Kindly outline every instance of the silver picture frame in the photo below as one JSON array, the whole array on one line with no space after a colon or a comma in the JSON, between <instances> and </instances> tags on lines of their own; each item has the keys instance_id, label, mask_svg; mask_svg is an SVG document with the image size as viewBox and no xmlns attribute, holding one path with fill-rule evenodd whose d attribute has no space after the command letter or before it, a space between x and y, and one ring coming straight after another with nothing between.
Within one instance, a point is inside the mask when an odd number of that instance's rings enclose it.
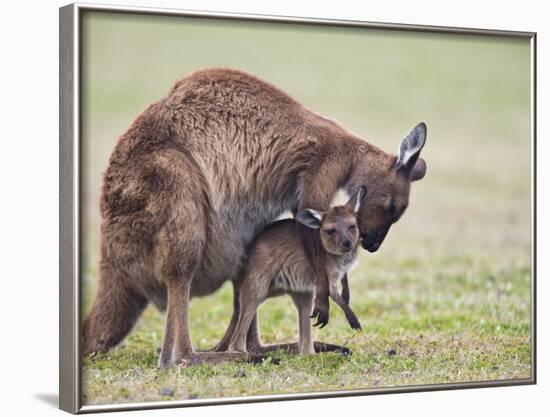
<instances>
[{"instance_id":1,"label":"silver picture frame","mask_svg":"<svg viewBox=\"0 0 550 417\"><path fill-rule=\"evenodd\" d=\"M183 407L223 404L260 402L412 392L536 384L536 354L537 350L536 329L536 166L536 66L537 32L530 32L416 25L360 21L334 20L299 17L244 14L145 7L137 7L75 3L59 8L59 55L60 59L59 86L60 125L59 166L59 221L60 225L59 262L60 273L59 282L59 407L67 412L76 414L98 412ZM263 22L289 22L307 25L318 25L435 33L484 35L488 36L526 38L530 40L531 58L531 268L531 377L524 379L502 380L346 390L278 395L262 395L247 397L219 398L146 402L103 405L83 405L81 394L82 379L80 345L81 303L81 170L81 53L81 17L87 11L99 11L145 15L160 15Z\"/></svg>"}]
</instances>

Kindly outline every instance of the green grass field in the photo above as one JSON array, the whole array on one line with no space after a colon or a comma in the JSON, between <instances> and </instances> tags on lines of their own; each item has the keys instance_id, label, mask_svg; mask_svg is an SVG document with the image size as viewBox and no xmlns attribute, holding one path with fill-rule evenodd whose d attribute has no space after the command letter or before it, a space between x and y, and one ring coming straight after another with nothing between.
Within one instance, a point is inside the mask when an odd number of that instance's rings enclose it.
<instances>
[{"instance_id":1,"label":"green grass field","mask_svg":"<svg viewBox=\"0 0 550 417\"><path fill-rule=\"evenodd\" d=\"M153 18L95 13L84 17L83 96L83 237L84 241L83 308L86 313L93 298L97 278L99 239L99 193L102 175L116 140L141 110L165 94L177 78L200 67L221 66L240 68L273 82L313 110L329 116L386 151L395 151L403 135L422 119L428 124L428 140L422 156L428 161L428 176L412 187L410 207L376 254L361 253L360 264L350 278L352 306L363 324L363 333L353 333L340 310L333 303L328 327L314 332L316 339L349 346L354 354L346 357L334 354L295 357L276 354L282 363L257 365L233 363L158 370L156 364L164 330L164 316L149 307L129 337L112 352L85 359L83 383L84 404L93 404L288 393L408 385L529 378L531 374L530 145L529 45L528 40L319 27L304 27L157 17ZM232 289L227 285L214 295L192 301L192 338L197 349L211 348L222 336L231 314ZM296 338L296 313L289 297L268 300L259 310L263 342L291 341Z\"/></svg>"}]
</instances>

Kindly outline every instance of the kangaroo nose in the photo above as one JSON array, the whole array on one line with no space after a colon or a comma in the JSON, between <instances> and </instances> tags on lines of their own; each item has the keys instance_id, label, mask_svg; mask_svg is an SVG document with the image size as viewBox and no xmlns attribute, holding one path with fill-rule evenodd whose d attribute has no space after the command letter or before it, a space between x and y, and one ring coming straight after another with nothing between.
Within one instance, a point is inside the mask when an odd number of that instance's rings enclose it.
<instances>
[{"instance_id":1,"label":"kangaroo nose","mask_svg":"<svg viewBox=\"0 0 550 417\"><path fill-rule=\"evenodd\" d=\"M352 243L351 241L346 239L342 242L342 246L343 250L348 251L351 249Z\"/></svg>"}]
</instances>

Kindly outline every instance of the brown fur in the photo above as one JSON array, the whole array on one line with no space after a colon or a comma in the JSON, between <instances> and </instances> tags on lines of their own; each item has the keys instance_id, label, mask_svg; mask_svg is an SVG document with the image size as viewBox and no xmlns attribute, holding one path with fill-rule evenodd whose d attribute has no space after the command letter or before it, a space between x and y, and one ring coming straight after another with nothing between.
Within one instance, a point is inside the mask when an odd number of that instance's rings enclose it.
<instances>
[{"instance_id":1,"label":"brown fur","mask_svg":"<svg viewBox=\"0 0 550 417\"><path fill-rule=\"evenodd\" d=\"M338 284L351 269L356 261L359 238L355 209L357 200L361 198L357 194L344 206L333 207L328 213L321 213L305 210L297 215L297 221L289 219L278 221L268 226L255 240L250 250L245 274L239 286L240 298L240 310L238 320L228 348L229 352L247 352L247 334L252 320L256 317L258 308L267 298L290 293L298 311L298 325L299 333L298 352L302 354L314 353L314 346L311 333L310 316L312 310L315 285L314 274L296 229L297 222L302 222L312 228L320 228L319 234L324 251L323 260L329 280L329 292L331 297L344 311L352 328L357 330L361 329L358 319L338 291Z\"/></svg>"},{"instance_id":2,"label":"brown fur","mask_svg":"<svg viewBox=\"0 0 550 417\"><path fill-rule=\"evenodd\" d=\"M188 321L189 298L214 293L227 280L236 281L246 249L258 233L285 210L296 210L307 207L326 211L336 190L341 186L352 192L365 185L369 191L368 203L359 212L360 228L364 246L370 235L400 215L407 205L412 168L405 165L396 168L396 158L354 136L335 123L308 110L275 87L243 72L225 69L208 69L193 73L177 82L168 95L142 112L120 138L111 156L104 178L101 200L101 255L99 284L94 305L83 323L83 354L108 349L125 338L148 301L167 311L166 332L159 366L169 366L190 357L193 352ZM328 280L320 261L320 243L307 228L302 228L302 238L316 277L316 310L328 321ZM397 212L390 217L387 208L391 198L395 201ZM218 348L223 348L234 329L230 326Z\"/></svg>"}]
</instances>

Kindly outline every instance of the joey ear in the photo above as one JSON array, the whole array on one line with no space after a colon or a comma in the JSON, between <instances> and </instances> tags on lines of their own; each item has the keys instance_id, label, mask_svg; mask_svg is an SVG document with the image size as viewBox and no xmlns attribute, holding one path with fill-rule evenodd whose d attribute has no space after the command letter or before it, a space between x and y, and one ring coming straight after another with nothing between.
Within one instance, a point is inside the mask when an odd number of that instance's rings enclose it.
<instances>
[{"instance_id":1,"label":"joey ear","mask_svg":"<svg viewBox=\"0 0 550 417\"><path fill-rule=\"evenodd\" d=\"M296 220L302 224L310 228L316 229L320 228L323 214L320 212L313 209L304 209L296 215Z\"/></svg>"},{"instance_id":2,"label":"joey ear","mask_svg":"<svg viewBox=\"0 0 550 417\"><path fill-rule=\"evenodd\" d=\"M426 141L427 131L426 124L421 121L402 141L399 150L398 158L396 164L396 169L406 170L411 172L417 163L420 153ZM421 177L416 179L420 179L423 175ZM425 168L425 161L424 166Z\"/></svg>"},{"instance_id":3,"label":"joey ear","mask_svg":"<svg viewBox=\"0 0 550 417\"><path fill-rule=\"evenodd\" d=\"M362 186L359 190L352 195L346 205L349 209L353 210L353 212L357 213L360 207L360 206L366 195L366 187Z\"/></svg>"}]
</instances>

